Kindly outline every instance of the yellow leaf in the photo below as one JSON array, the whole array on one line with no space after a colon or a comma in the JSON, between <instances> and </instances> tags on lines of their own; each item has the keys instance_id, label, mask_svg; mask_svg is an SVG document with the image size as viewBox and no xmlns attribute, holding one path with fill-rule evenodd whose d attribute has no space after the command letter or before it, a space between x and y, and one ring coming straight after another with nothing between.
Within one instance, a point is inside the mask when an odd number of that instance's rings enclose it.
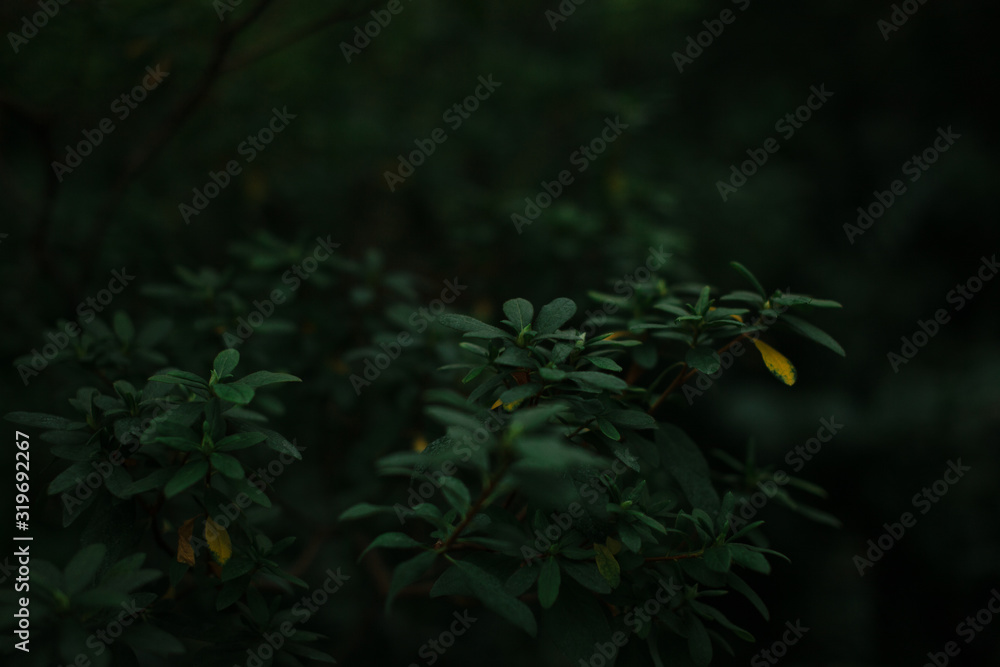
<instances>
[{"instance_id":1,"label":"yellow leaf","mask_svg":"<svg viewBox=\"0 0 1000 667\"><path fill-rule=\"evenodd\" d=\"M195 565L195 557L191 541L195 518L191 518L182 524L178 530L178 547L176 560L181 563L185 563L189 565Z\"/></svg>"},{"instance_id":2,"label":"yellow leaf","mask_svg":"<svg viewBox=\"0 0 1000 667\"><path fill-rule=\"evenodd\" d=\"M616 554L620 552L621 548L621 543L618 541L610 537L606 537L606 545L608 549L612 554Z\"/></svg>"},{"instance_id":3,"label":"yellow leaf","mask_svg":"<svg viewBox=\"0 0 1000 667\"><path fill-rule=\"evenodd\" d=\"M216 557L220 564L225 564L232 554L232 547L229 535L225 529L210 517L206 519L205 532L205 539L211 551Z\"/></svg>"},{"instance_id":4,"label":"yellow leaf","mask_svg":"<svg viewBox=\"0 0 1000 667\"><path fill-rule=\"evenodd\" d=\"M422 452L426 448L428 444L426 440L423 435L418 435L413 442L412 449L417 452Z\"/></svg>"},{"instance_id":5,"label":"yellow leaf","mask_svg":"<svg viewBox=\"0 0 1000 667\"><path fill-rule=\"evenodd\" d=\"M505 404L499 399L491 406L491 410L500 407L502 404L504 411L511 412L519 406L526 399L521 399Z\"/></svg>"},{"instance_id":6,"label":"yellow leaf","mask_svg":"<svg viewBox=\"0 0 1000 667\"><path fill-rule=\"evenodd\" d=\"M795 368L788 359L779 352L759 339L752 341L760 352L767 367L772 373L776 377L784 383L789 386L793 385L797 378L797 373Z\"/></svg>"}]
</instances>

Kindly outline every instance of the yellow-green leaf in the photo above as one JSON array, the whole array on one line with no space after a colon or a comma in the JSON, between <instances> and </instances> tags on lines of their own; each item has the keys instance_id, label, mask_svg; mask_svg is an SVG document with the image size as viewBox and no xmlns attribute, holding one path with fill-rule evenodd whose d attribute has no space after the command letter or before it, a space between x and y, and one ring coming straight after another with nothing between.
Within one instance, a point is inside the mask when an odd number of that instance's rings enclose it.
<instances>
[{"instance_id":1,"label":"yellow-green leaf","mask_svg":"<svg viewBox=\"0 0 1000 667\"><path fill-rule=\"evenodd\" d=\"M232 547L230 538L226 530L210 517L206 519L205 532L205 539L211 551L217 558L219 564L224 565L232 554Z\"/></svg>"},{"instance_id":2,"label":"yellow-green leaf","mask_svg":"<svg viewBox=\"0 0 1000 667\"><path fill-rule=\"evenodd\" d=\"M594 548L596 554L596 562L599 572L612 588L616 588L620 583L620 567L611 550L607 546L595 543Z\"/></svg>"},{"instance_id":3,"label":"yellow-green leaf","mask_svg":"<svg viewBox=\"0 0 1000 667\"><path fill-rule=\"evenodd\" d=\"M760 352L767 367L772 373L776 377L784 383L790 386L794 384L797 378L797 373L795 368L787 358L768 344L756 338L753 342Z\"/></svg>"},{"instance_id":4,"label":"yellow-green leaf","mask_svg":"<svg viewBox=\"0 0 1000 667\"><path fill-rule=\"evenodd\" d=\"M191 518L183 523L178 530L178 547L176 560L181 563L185 563L189 565L195 565L195 556L191 541L195 518Z\"/></svg>"}]
</instances>

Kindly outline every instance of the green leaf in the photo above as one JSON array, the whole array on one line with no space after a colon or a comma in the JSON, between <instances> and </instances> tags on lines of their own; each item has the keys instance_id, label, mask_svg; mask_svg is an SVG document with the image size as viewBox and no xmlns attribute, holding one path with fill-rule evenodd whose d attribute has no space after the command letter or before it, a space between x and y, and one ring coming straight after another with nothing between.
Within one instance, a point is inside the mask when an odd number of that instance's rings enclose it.
<instances>
[{"instance_id":1,"label":"green leaf","mask_svg":"<svg viewBox=\"0 0 1000 667\"><path fill-rule=\"evenodd\" d=\"M227 436L215 443L214 450L220 452L238 450L247 448L266 440L267 436L263 433L255 432L239 433Z\"/></svg>"},{"instance_id":2,"label":"green leaf","mask_svg":"<svg viewBox=\"0 0 1000 667\"><path fill-rule=\"evenodd\" d=\"M130 343L135 334L135 329L131 320L125 311L117 311L113 317L113 330L120 341L126 345Z\"/></svg>"},{"instance_id":3,"label":"green leaf","mask_svg":"<svg viewBox=\"0 0 1000 667\"><path fill-rule=\"evenodd\" d=\"M545 560L541 567L538 579L538 591L539 601L543 609L549 609L555 602L558 596L560 585L560 571L557 559L553 556Z\"/></svg>"},{"instance_id":4,"label":"green leaf","mask_svg":"<svg viewBox=\"0 0 1000 667\"><path fill-rule=\"evenodd\" d=\"M209 468L208 462L204 460L199 460L186 463L170 480L166 485L164 491L165 496L169 499L183 491L198 481L204 478Z\"/></svg>"},{"instance_id":5,"label":"green leaf","mask_svg":"<svg viewBox=\"0 0 1000 667\"><path fill-rule=\"evenodd\" d=\"M302 380L296 376L285 373L278 373L266 371L257 371L232 382L231 385L247 386L255 389L264 386L281 383L296 382L301 382Z\"/></svg>"},{"instance_id":6,"label":"green leaf","mask_svg":"<svg viewBox=\"0 0 1000 667\"><path fill-rule=\"evenodd\" d=\"M213 369L219 381L223 380L235 369L239 362L240 358L239 352L235 349L228 349L219 353L214 360L213 365Z\"/></svg>"},{"instance_id":7,"label":"green leaf","mask_svg":"<svg viewBox=\"0 0 1000 667\"><path fill-rule=\"evenodd\" d=\"M609 374L593 371L575 371L566 374L568 377L578 382L599 388L617 392L623 391L629 386L625 381L615 376Z\"/></svg>"},{"instance_id":8,"label":"green leaf","mask_svg":"<svg viewBox=\"0 0 1000 667\"><path fill-rule=\"evenodd\" d=\"M206 389L208 385L204 379L192 373L184 371L173 370L161 375L156 375L147 379L150 381L184 385L199 389Z\"/></svg>"},{"instance_id":9,"label":"green leaf","mask_svg":"<svg viewBox=\"0 0 1000 667\"><path fill-rule=\"evenodd\" d=\"M737 544L729 543L732 559L735 563L752 570L765 574L769 574L771 570L771 566L765 557L760 553L749 548L742 544Z\"/></svg>"},{"instance_id":10,"label":"green leaf","mask_svg":"<svg viewBox=\"0 0 1000 667\"><path fill-rule=\"evenodd\" d=\"M227 560L222 569L221 581L225 582L229 582L253 571L256 566L256 562L250 558L244 556L236 555Z\"/></svg>"},{"instance_id":11,"label":"green leaf","mask_svg":"<svg viewBox=\"0 0 1000 667\"><path fill-rule=\"evenodd\" d=\"M617 425L633 429L654 429L658 427L655 419L641 410L635 409L631 410L614 410L610 411L603 416Z\"/></svg>"},{"instance_id":12,"label":"green leaf","mask_svg":"<svg viewBox=\"0 0 1000 667\"><path fill-rule=\"evenodd\" d=\"M265 493L259 489L256 485L245 478L241 479L231 480L231 484L235 487L238 492L243 492L254 502L264 507L271 507L271 502Z\"/></svg>"},{"instance_id":13,"label":"green leaf","mask_svg":"<svg viewBox=\"0 0 1000 667\"><path fill-rule=\"evenodd\" d=\"M762 298L767 299L767 294L763 287L753 274L745 266L740 263L735 261L731 261L730 266L740 273L745 278L750 282L760 295Z\"/></svg>"},{"instance_id":14,"label":"green leaf","mask_svg":"<svg viewBox=\"0 0 1000 667\"><path fill-rule=\"evenodd\" d=\"M338 661L328 654L308 646L295 642L290 642L285 645L284 650L290 653L309 660L331 664L336 664Z\"/></svg>"},{"instance_id":15,"label":"green leaf","mask_svg":"<svg viewBox=\"0 0 1000 667\"><path fill-rule=\"evenodd\" d=\"M685 361L689 366L698 370L706 374L712 374L717 372L720 367L720 360L719 356L713 348L706 346L699 346L688 350L685 356Z\"/></svg>"},{"instance_id":16,"label":"green leaf","mask_svg":"<svg viewBox=\"0 0 1000 667\"><path fill-rule=\"evenodd\" d=\"M628 515L632 516L645 525L662 534L668 534L668 529L655 519L641 512L634 510L629 510Z\"/></svg>"},{"instance_id":17,"label":"green leaf","mask_svg":"<svg viewBox=\"0 0 1000 667\"><path fill-rule=\"evenodd\" d=\"M537 634L537 625L534 617L529 607L506 591L503 582L493 575L467 561L454 561L455 564L476 596L486 606L526 632L533 637Z\"/></svg>"},{"instance_id":18,"label":"green leaf","mask_svg":"<svg viewBox=\"0 0 1000 667\"><path fill-rule=\"evenodd\" d=\"M440 480L442 491L450 506L460 513L467 511L471 504L471 495L466 485L460 480L454 477L442 477Z\"/></svg>"},{"instance_id":19,"label":"green leaf","mask_svg":"<svg viewBox=\"0 0 1000 667\"><path fill-rule=\"evenodd\" d=\"M580 584L592 591L599 593L606 594L611 592L611 588L597 567L594 562L586 562L565 560L562 564L562 569Z\"/></svg>"},{"instance_id":20,"label":"green leaf","mask_svg":"<svg viewBox=\"0 0 1000 667\"><path fill-rule=\"evenodd\" d=\"M172 468L159 468L149 475L143 478L134 481L129 485L125 491L126 495L131 496L149 491L161 487L170 479L173 474Z\"/></svg>"},{"instance_id":21,"label":"green leaf","mask_svg":"<svg viewBox=\"0 0 1000 667\"><path fill-rule=\"evenodd\" d=\"M393 573L386 601L386 613L390 609L392 601L401 589L417 581L432 564L438 555L433 551L424 551L398 565Z\"/></svg>"},{"instance_id":22,"label":"green leaf","mask_svg":"<svg viewBox=\"0 0 1000 667\"><path fill-rule=\"evenodd\" d=\"M520 332L531 325L534 314L534 310L532 304L523 298L517 298L506 301L503 305L504 312L508 319L514 326L516 331Z\"/></svg>"},{"instance_id":23,"label":"green leaf","mask_svg":"<svg viewBox=\"0 0 1000 667\"><path fill-rule=\"evenodd\" d=\"M709 466L700 450L680 428L670 424L661 424L661 428L656 431L656 439L663 449L662 467L669 471L680 487L691 506L697 508L703 508L713 514L717 514L721 503L710 477Z\"/></svg>"},{"instance_id":24,"label":"green leaf","mask_svg":"<svg viewBox=\"0 0 1000 667\"><path fill-rule=\"evenodd\" d=\"M81 591L89 585L101 564L106 552L106 545L98 543L86 546L77 553L68 564L65 570L65 580L67 588L66 592L71 596Z\"/></svg>"},{"instance_id":25,"label":"green leaf","mask_svg":"<svg viewBox=\"0 0 1000 667\"><path fill-rule=\"evenodd\" d=\"M508 579L505 584L505 590L512 595L516 597L521 595L527 592L539 577L541 568L532 564L522 564Z\"/></svg>"},{"instance_id":26,"label":"green leaf","mask_svg":"<svg viewBox=\"0 0 1000 667\"><path fill-rule=\"evenodd\" d=\"M606 436L612 440L617 441L621 440L621 435L612 423L602 417L597 417L597 424L601 432Z\"/></svg>"},{"instance_id":27,"label":"green leaf","mask_svg":"<svg viewBox=\"0 0 1000 667\"><path fill-rule=\"evenodd\" d=\"M189 452L195 452L200 450L201 443L198 441L175 437L156 437L153 441L166 445L166 446L180 451Z\"/></svg>"},{"instance_id":28,"label":"green leaf","mask_svg":"<svg viewBox=\"0 0 1000 667\"><path fill-rule=\"evenodd\" d=\"M534 328L540 334L548 334L555 331L575 315L577 308L576 304L570 299L563 297L559 297L541 308Z\"/></svg>"},{"instance_id":29,"label":"green leaf","mask_svg":"<svg viewBox=\"0 0 1000 667\"><path fill-rule=\"evenodd\" d=\"M16 411L6 414L5 419L15 423L44 429L57 430L73 430L81 428L86 425L81 422L75 422L58 416L41 413L25 412Z\"/></svg>"},{"instance_id":30,"label":"green leaf","mask_svg":"<svg viewBox=\"0 0 1000 667\"><path fill-rule=\"evenodd\" d=\"M724 573L729 570L731 563L731 556L729 548L725 545L713 547L706 550L703 556L706 566L713 571Z\"/></svg>"},{"instance_id":31,"label":"green leaf","mask_svg":"<svg viewBox=\"0 0 1000 667\"><path fill-rule=\"evenodd\" d=\"M71 466L55 477L50 484L48 488L48 494L53 495L67 490L77 485L77 479L86 477L91 471L91 461L81 461Z\"/></svg>"},{"instance_id":32,"label":"green leaf","mask_svg":"<svg viewBox=\"0 0 1000 667\"><path fill-rule=\"evenodd\" d=\"M802 336L828 348L843 357L846 353L839 343L825 332L814 325L806 321L794 316L785 314L781 316L780 321L784 322L794 331Z\"/></svg>"},{"instance_id":33,"label":"green leaf","mask_svg":"<svg viewBox=\"0 0 1000 667\"><path fill-rule=\"evenodd\" d=\"M567 404L556 402L549 402L544 404L532 407L522 408L515 413L510 424L519 426L526 431L535 429L547 423L554 417L568 410Z\"/></svg>"},{"instance_id":34,"label":"green leaf","mask_svg":"<svg viewBox=\"0 0 1000 667\"><path fill-rule=\"evenodd\" d=\"M392 548L396 549L417 548L425 546L402 532L388 532L379 535L362 551L358 558L359 562L372 548Z\"/></svg>"},{"instance_id":35,"label":"green leaf","mask_svg":"<svg viewBox=\"0 0 1000 667\"><path fill-rule=\"evenodd\" d=\"M174 636L148 623L138 623L129 628L129 631L123 634L122 638L124 642L141 653L143 652L164 655L184 653L185 649L183 644Z\"/></svg>"},{"instance_id":36,"label":"green leaf","mask_svg":"<svg viewBox=\"0 0 1000 667\"><path fill-rule=\"evenodd\" d=\"M736 636L745 641L750 642L755 642L753 635L744 629L734 624L720 611L706 604L692 600L691 605L700 615L715 621L724 627L732 631Z\"/></svg>"},{"instance_id":37,"label":"green leaf","mask_svg":"<svg viewBox=\"0 0 1000 667\"><path fill-rule=\"evenodd\" d=\"M702 317L707 313L710 302L710 295L711 289L708 285L704 286L699 294L699 297L694 307L695 314L700 317Z\"/></svg>"},{"instance_id":38,"label":"green leaf","mask_svg":"<svg viewBox=\"0 0 1000 667\"><path fill-rule=\"evenodd\" d=\"M615 361L606 357L600 356L585 356L584 358L595 366L603 370L607 370L615 372L619 372L624 369Z\"/></svg>"},{"instance_id":39,"label":"green leaf","mask_svg":"<svg viewBox=\"0 0 1000 667\"><path fill-rule=\"evenodd\" d=\"M638 664L631 661L626 662L623 655L606 659L597 660L595 643L603 647L612 646L612 631L602 601L570 580L564 582L558 599L552 607L540 613L541 635L549 638L567 658L566 662L544 661L548 664L582 665L587 666L603 664L634 667Z\"/></svg>"},{"instance_id":40,"label":"green leaf","mask_svg":"<svg viewBox=\"0 0 1000 667\"><path fill-rule=\"evenodd\" d=\"M464 385L470 382L480 375L488 366L479 366L472 369L463 377L462 382Z\"/></svg>"},{"instance_id":41,"label":"green leaf","mask_svg":"<svg viewBox=\"0 0 1000 667\"><path fill-rule=\"evenodd\" d=\"M390 513L394 511L392 507L384 506L380 506L365 502L361 502L343 511L338 518L338 521L366 518L377 514Z\"/></svg>"},{"instance_id":42,"label":"green leaf","mask_svg":"<svg viewBox=\"0 0 1000 667\"><path fill-rule=\"evenodd\" d=\"M769 620L769 613L764 603L752 588L741 578L734 572L730 571L727 580L728 584L733 590L742 594L750 601L766 620Z\"/></svg>"},{"instance_id":43,"label":"green leaf","mask_svg":"<svg viewBox=\"0 0 1000 667\"><path fill-rule=\"evenodd\" d=\"M600 573L612 588L616 588L620 583L621 568L611 551L607 546L595 543L594 548L596 555L596 564Z\"/></svg>"},{"instance_id":44,"label":"green leaf","mask_svg":"<svg viewBox=\"0 0 1000 667\"><path fill-rule=\"evenodd\" d=\"M254 396L254 388L244 385L231 384L216 384L214 387L215 394L221 399L240 405L245 405L251 402Z\"/></svg>"},{"instance_id":45,"label":"green leaf","mask_svg":"<svg viewBox=\"0 0 1000 667\"><path fill-rule=\"evenodd\" d=\"M226 609L242 597L250 582L251 577L245 577L233 580L227 580L225 571L235 559L235 558L227 562L223 569L223 579L224 583L221 590L216 597L215 607L217 611Z\"/></svg>"},{"instance_id":46,"label":"green leaf","mask_svg":"<svg viewBox=\"0 0 1000 667\"><path fill-rule=\"evenodd\" d=\"M688 645L692 660L700 667L704 667L710 663L712 656L712 647L711 640L704 625L698 617L690 615L688 625Z\"/></svg>"},{"instance_id":47,"label":"green leaf","mask_svg":"<svg viewBox=\"0 0 1000 667\"><path fill-rule=\"evenodd\" d=\"M526 399L534 395L542 390L542 386L537 383L532 382L525 384L516 386L502 393L499 398L505 405Z\"/></svg>"},{"instance_id":48,"label":"green leaf","mask_svg":"<svg viewBox=\"0 0 1000 667\"><path fill-rule=\"evenodd\" d=\"M230 455L218 452L213 452L210 456L211 465L222 474L231 479L239 479L244 477L244 471L242 465L237 459Z\"/></svg>"},{"instance_id":49,"label":"green leaf","mask_svg":"<svg viewBox=\"0 0 1000 667\"><path fill-rule=\"evenodd\" d=\"M500 338L509 339L512 337L508 333L498 328L479 321L474 318L462 315L445 314L438 317L438 322L448 327L465 333L467 337L492 339L493 338Z\"/></svg>"}]
</instances>

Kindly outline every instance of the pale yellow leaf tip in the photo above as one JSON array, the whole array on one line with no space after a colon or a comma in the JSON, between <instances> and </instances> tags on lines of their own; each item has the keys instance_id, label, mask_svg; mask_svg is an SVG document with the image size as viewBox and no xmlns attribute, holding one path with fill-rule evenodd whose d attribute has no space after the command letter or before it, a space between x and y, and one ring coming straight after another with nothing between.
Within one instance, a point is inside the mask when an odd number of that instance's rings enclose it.
<instances>
[{"instance_id":1,"label":"pale yellow leaf tip","mask_svg":"<svg viewBox=\"0 0 1000 667\"><path fill-rule=\"evenodd\" d=\"M756 338L753 342L760 352L767 367L772 373L776 377L788 386L794 385L797 378L797 371L790 361L782 354L766 343Z\"/></svg>"}]
</instances>

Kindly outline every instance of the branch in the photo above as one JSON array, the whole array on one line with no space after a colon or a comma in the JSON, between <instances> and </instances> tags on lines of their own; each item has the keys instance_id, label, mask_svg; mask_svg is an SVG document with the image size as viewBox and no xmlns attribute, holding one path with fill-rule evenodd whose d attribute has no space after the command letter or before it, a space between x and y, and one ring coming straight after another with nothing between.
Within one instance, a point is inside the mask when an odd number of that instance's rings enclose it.
<instances>
[{"instance_id":1,"label":"branch","mask_svg":"<svg viewBox=\"0 0 1000 667\"><path fill-rule=\"evenodd\" d=\"M146 141L132 152L125 160L125 165L112 185L97 216L96 228L91 240L90 260L84 272L82 282L86 283L91 277L100 248L110 226L112 218L128 186L146 165L165 147L171 138L200 104L207 98L208 94L223 72L223 66L237 36L257 20L274 0L261 0L245 16L226 25L216 37L208 64L193 88L176 104L160 127L149 135Z\"/></svg>"},{"instance_id":2,"label":"branch","mask_svg":"<svg viewBox=\"0 0 1000 667\"><path fill-rule=\"evenodd\" d=\"M674 380L658 398L654 404L648 409L647 414L652 415L660 406L672 392L685 383L699 371L695 369L685 372L688 367L686 363L681 366L680 373L676 376ZM727 351L732 346L742 339L747 338L747 334L741 334L716 351L716 354L721 355Z\"/></svg>"},{"instance_id":3,"label":"branch","mask_svg":"<svg viewBox=\"0 0 1000 667\"><path fill-rule=\"evenodd\" d=\"M486 501L498 485L506 472L507 466L505 463L497 472L496 476L484 487L479 497L456 528L442 544L439 548L439 553L444 553L451 547L463 531L466 529L473 519L484 506Z\"/></svg>"},{"instance_id":4,"label":"branch","mask_svg":"<svg viewBox=\"0 0 1000 667\"><path fill-rule=\"evenodd\" d=\"M279 39L274 40L257 48L249 50L238 58L233 59L224 65L222 71L226 73L243 68L259 60L267 57L301 41L339 22L358 18L367 14L375 5L352 11L345 8L335 11L314 23L302 26Z\"/></svg>"}]
</instances>

